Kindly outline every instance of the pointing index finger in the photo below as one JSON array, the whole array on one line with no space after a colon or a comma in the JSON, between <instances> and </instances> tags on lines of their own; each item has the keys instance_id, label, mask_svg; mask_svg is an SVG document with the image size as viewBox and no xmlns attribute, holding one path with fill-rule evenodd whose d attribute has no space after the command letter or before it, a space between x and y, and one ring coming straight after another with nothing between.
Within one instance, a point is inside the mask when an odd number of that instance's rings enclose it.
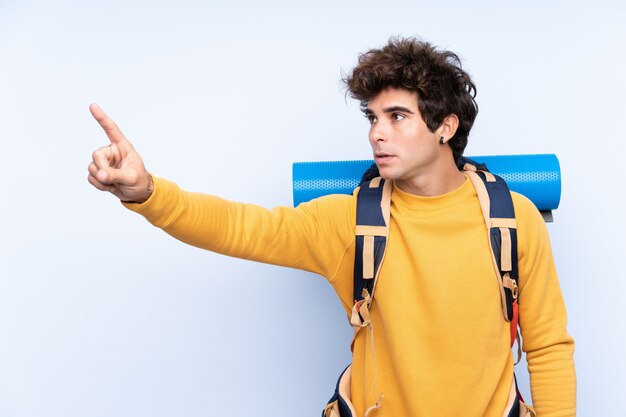
<instances>
[{"instance_id":1,"label":"pointing index finger","mask_svg":"<svg viewBox=\"0 0 626 417\"><path fill-rule=\"evenodd\" d=\"M92 115L100 125L103 129L111 142L112 143L118 144L123 142L127 142L127 140L121 131L112 119L110 119L102 109L96 104L92 103L89 107L90 111Z\"/></svg>"}]
</instances>

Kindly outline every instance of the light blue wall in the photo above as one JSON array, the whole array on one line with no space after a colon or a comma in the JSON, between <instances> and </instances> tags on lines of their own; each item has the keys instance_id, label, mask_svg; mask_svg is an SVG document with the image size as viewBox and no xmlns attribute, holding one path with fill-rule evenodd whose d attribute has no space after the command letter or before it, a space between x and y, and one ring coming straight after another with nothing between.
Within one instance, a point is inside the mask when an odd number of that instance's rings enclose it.
<instances>
[{"instance_id":1,"label":"light blue wall","mask_svg":"<svg viewBox=\"0 0 626 417\"><path fill-rule=\"evenodd\" d=\"M623 2L415 2L233 2L228 4L194 1L19 1L0 0L0 166L3 190L0 205L0 417L276 415L317 415L349 357L350 328L330 286L315 275L227 258L182 245L120 206L112 197L93 190L85 180L91 152L107 141L86 110L91 101L99 102L131 138L153 173L174 180L185 188L268 206L291 204L291 165L292 161L370 158L366 125L355 102L345 99L338 79L355 64L358 52L383 44L391 34L416 35L459 53L477 83L480 112L467 150L468 154L557 153L563 171L563 199L550 231L577 351L579 416L618 416L616 401L623 395L624 343L621 307L626 288L624 269L623 161L626 82L626 7Z\"/></svg>"}]
</instances>

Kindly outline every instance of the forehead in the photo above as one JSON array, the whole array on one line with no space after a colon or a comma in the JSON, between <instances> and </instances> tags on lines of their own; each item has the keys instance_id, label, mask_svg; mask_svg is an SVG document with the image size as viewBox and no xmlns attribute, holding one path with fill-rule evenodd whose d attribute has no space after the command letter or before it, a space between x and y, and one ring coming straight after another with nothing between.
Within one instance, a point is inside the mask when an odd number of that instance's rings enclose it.
<instances>
[{"instance_id":1,"label":"forehead","mask_svg":"<svg viewBox=\"0 0 626 417\"><path fill-rule=\"evenodd\" d=\"M370 99L367 105L367 109L374 111L383 109L394 106L400 106L408 108L417 112L418 110L418 97L416 92L400 88L394 88L390 87L383 90L375 96Z\"/></svg>"}]
</instances>

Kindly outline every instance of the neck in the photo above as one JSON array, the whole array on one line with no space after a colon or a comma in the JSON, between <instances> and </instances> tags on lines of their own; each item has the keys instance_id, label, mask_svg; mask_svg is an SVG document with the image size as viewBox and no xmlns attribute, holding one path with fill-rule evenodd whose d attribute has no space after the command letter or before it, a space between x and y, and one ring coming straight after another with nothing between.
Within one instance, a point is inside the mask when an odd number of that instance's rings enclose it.
<instances>
[{"instance_id":1,"label":"neck","mask_svg":"<svg viewBox=\"0 0 626 417\"><path fill-rule=\"evenodd\" d=\"M395 180L395 184L403 191L412 194L420 196L429 197L441 195L451 192L461 186L465 181L466 177L458 169L455 164L451 163L435 169L428 171L407 179L401 179Z\"/></svg>"}]
</instances>

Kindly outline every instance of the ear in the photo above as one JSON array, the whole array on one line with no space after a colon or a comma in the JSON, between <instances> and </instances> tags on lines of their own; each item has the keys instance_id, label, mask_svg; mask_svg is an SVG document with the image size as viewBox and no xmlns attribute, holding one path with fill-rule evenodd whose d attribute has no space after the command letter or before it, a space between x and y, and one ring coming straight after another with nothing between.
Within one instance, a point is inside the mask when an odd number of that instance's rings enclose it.
<instances>
[{"instance_id":1,"label":"ear","mask_svg":"<svg viewBox=\"0 0 626 417\"><path fill-rule=\"evenodd\" d=\"M438 137L443 137L444 143L448 142L455 134L459 125L459 121L458 117L454 114L450 114L444 118L439 128L439 132Z\"/></svg>"}]
</instances>

